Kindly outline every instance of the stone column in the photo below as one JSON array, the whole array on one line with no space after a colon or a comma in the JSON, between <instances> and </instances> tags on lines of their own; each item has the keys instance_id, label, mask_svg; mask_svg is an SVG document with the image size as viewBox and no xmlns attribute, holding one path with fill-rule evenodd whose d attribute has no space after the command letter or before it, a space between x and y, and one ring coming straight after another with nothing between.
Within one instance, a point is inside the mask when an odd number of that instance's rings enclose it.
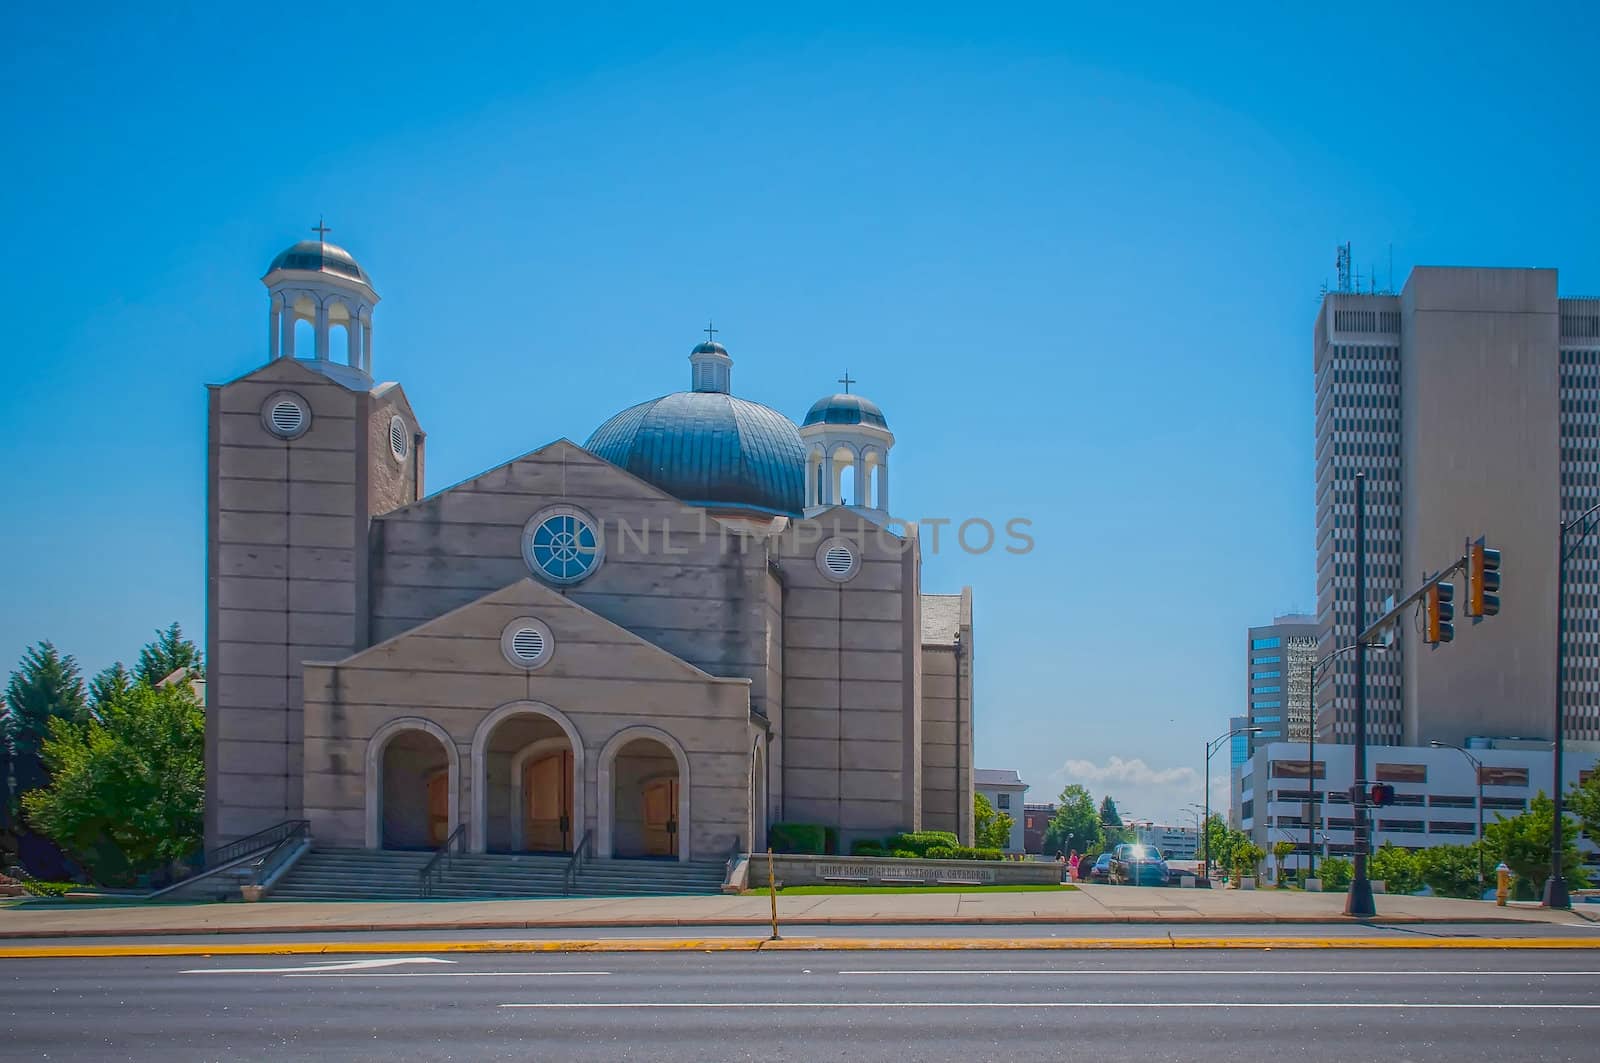
<instances>
[{"instance_id":1,"label":"stone column","mask_svg":"<svg viewBox=\"0 0 1600 1063\"><path fill-rule=\"evenodd\" d=\"M866 480L867 468L864 456L858 452L854 462L855 474L855 496L850 503L864 508L868 500L868 494Z\"/></svg>"},{"instance_id":2,"label":"stone column","mask_svg":"<svg viewBox=\"0 0 1600 1063\"><path fill-rule=\"evenodd\" d=\"M314 326L315 336L315 356L318 361L326 361L329 356L329 334L328 311L326 304L319 299L316 309Z\"/></svg>"},{"instance_id":3,"label":"stone column","mask_svg":"<svg viewBox=\"0 0 1600 1063\"><path fill-rule=\"evenodd\" d=\"M878 468L879 483L878 490L878 496L875 502L875 509L887 513L889 508L889 479L887 471L886 454L879 459Z\"/></svg>"},{"instance_id":4,"label":"stone column","mask_svg":"<svg viewBox=\"0 0 1600 1063\"><path fill-rule=\"evenodd\" d=\"M269 308L269 323L268 350L269 360L276 360L280 355L280 333L281 325L280 321L281 311L278 301L274 298L271 302Z\"/></svg>"},{"instance_id":5,"label":"stone column","mask_svg":"<svg viewBox=\"0 0 1600 1063\"><path fill-rule=\"evenodd\" d=\"M369 316L363 319L363 346L364 350L363 363L363 369L370 374L372 369L372 323Z\"/></svg>"},{"instance_id":6,"label":"stone column","mask_svg":"<svg viewBox=\"0 0 1600 1063\"><path fill-rule=\"evenodd\" d=\"M291 302L286 298L280 312L281 335L280 358L295 358L295 314Z\"/></svg>"},{"instance_id":7,"label":"stone column","mask_svg":"<svg viewBox=\"0 0 1600 1063\"><path fill-rule=\"evenodd\" d=\"M360 334L361 328L359 318L353 313L347 322L347 339L346 362L353 368L361 368L361 353Z\"/></svg>"}]
</instances>

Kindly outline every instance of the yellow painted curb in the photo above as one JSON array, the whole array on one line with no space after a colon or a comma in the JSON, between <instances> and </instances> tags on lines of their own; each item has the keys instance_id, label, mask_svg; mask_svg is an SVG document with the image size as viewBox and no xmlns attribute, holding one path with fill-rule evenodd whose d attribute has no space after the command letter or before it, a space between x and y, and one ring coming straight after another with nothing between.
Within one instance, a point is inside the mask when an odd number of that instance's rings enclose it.
<instances>
[{"instance_id":1,"label":"yellow painted curb","mask_svg":"<svg viewBox=\"0 0 1600 1063\"><path fill-rule=\"evenodd\" d=\"M776 951L954 951L1238 949L1255 950L1356 949L1600 949L1600 938L1234 937L940 939L936 938L796 938L773 940L762 938L527 940L373 941L164 944L0 946L0 959L43 958L187 957L202 956L480 953L604 953Z\"/></svg>"}]
</instances>

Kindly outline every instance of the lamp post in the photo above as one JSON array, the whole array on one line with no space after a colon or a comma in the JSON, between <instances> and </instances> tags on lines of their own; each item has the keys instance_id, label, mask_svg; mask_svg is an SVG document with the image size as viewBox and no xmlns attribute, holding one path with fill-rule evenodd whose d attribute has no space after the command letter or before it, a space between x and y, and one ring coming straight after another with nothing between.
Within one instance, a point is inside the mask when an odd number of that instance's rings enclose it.
<instances>
[{"instance_id":1,"label":"lamp post","mask_svg":"<svg viewBox=\"0 0 1600 1063\"><path fill-rule=\"evenodd\" d=\"M1203 820L1202 835L1204 848L1203 865L1203 876L1208 885L1210 880L1209 845L1209 821L1210 817L1209 794L1209 764L1214 753L1236 735L1255 733L1264 729L1257 726L1248 726L1241 728L1235 728L1206 743L1205 756L1204 787L1205 815Z\"/></svg>"},{"instance_id":2,"label":"lamp post","mask_svg":"<svg viewBox=\"0 0 1600 1063\"><path fill-rule=\"evenodd\" d=\"M1552 908L1570 909L1571 903L1563 866L1564 839L1563 834L1564 676L1564 656L1566 627L1565 604L1565 577L1567 561L1589 537L1600 523L1596 516L1600 511L1600 504L1595 504L1574 520L1561 522L1558 536L1557 623L1555 686L1555 705L1552 788L1554 813L1551 855L1551 871L1544 888L1543 905Z\"/></svg>"},{"instance_id":3,"label":"lamp post","mask_svg":"<svg viewBox=\"0 0 1600 1063\"><path fill-rule=\"evenodd\" d=\"M1481 760L1470 753L1465 748L1436 740L1431 740L1429 745L1434 748L1446 748L1453 749L1462 754L1472 764L1477 782L1477 850L1479 893L1480 900L1486 886L1483 845L1484 835L1484 792L1483 767Z\"/></svg>"}]
</instances>

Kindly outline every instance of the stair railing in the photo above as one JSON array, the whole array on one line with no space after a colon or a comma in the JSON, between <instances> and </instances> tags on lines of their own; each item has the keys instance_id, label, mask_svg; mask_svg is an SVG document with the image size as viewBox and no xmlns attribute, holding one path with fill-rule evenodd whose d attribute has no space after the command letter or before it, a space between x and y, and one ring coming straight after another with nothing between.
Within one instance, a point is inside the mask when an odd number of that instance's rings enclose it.
<instances>
[{"instance_id":1,"label":"stair railing","mask_svg":"<svg viewBox=\"0 0 1600 1063\"><path fill-rule=\"evenodd\" d=\"M284 821L250 835L238 839L203 854L201 869L212 869L259 850L274 848L288 838L302 833L308 829L308 821L301 819Z\"/></svg>"},{"instance_id":2,"label":"stair railing","mask_svg":"<svg viewBox=\"0 0 1600 1063\"><path fill-rule=\"evenodd\" d=\"M424 899L432 895L435 876L450 868L450 855L465 835L466 824L460 824L434 852L432 856L419 872L419 892Z\"/></svg>"},{"instance_id":3,"label":"stair railing","mask_svg":"<svg viewBox=\"0 0 1600 1063\"><path fill-rule=\"evenodd\" d=\"M252 863L253 872L249 885L260 885L272 875L305 839L309 838L309 821L305 820L291 821L294 826L274 847L257 860Z\"/></svg>"},{"instance_id":4,"label":"stair railing","mask_svg":"<svg viewBox=\"0 0 1600 1063\"><path fill-rule=\"evenodd\" d=\"M577 877L581 870L584 856L591 846L592 840L592 832L586 831L575 848L564 869L563 882L563 896L570 896L575 888Z\"/></svg>"}]
</instances>

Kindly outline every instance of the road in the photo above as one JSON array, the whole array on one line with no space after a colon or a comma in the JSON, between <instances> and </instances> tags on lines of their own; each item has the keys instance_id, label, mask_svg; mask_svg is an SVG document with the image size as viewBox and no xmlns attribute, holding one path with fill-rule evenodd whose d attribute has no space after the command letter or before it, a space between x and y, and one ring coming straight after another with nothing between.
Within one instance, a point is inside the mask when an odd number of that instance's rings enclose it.
<instances>
[{"instance_id":1,"label":"road","mask_svg":"<svg viewBox=\"0 0 1600 1063\"><path fill-rule=\"evenodd\" d=\"M1600 956L1593 951L1278 951L696 953L184 958L0 960L0 1058L90 1060L500 1060L989 1060L1083 1058L1097 1060L1322 1060L1449 1061L1592 1060L1600 1029Z\"/></svg>"}]
</instances>

